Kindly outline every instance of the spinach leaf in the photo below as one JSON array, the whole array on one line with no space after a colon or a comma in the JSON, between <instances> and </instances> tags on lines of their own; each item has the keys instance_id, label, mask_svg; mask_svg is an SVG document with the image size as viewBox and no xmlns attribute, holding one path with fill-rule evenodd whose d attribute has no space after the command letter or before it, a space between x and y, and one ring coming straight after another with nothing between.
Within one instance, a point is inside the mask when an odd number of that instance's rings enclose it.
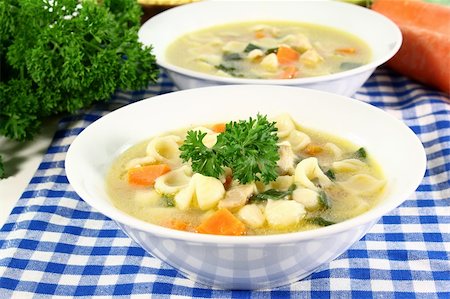
<instances>
[{"instance_id":1,"label":"spinach leaf","mask_svg":"<svg viewBox=\"0 0 450 299\"><path fill-rule=\"evenodd\" d=\"M173 197L171 197L163 195L161 199L162 201L162 206L165 207L175 207L175 202Z\"/></svg>"},{"instance_id":2,"label":"spinach leaf","mask_svg":"<svg viewBox=\"0 0 450 299\"><path fill-rule=\"evenodd\" d=\"M227 66L223 64L220 64L215 66L216 69L221 70L225 72L234 77L243 77L243 75L238 73L237 72L237 68L236 68L232 66Z\"/></svg>"},{"instance_id":3,"label":"spinach leaf","mask_svg":"<svg viewBox=\"0 0 450 299\"><path fill-rule=\"evenodd\" d=\"M323 190L319 192L319 202L320 206L324 209L329 209L331 207L331 203L329 198L327 194Z\"/></svg>"},{"instance_id":4,"label":"spinach leaf","mask_svg":"<svg viewBox=\"0 0 450 299\"><path fill-rule=\"evenodd\" d=\"M277 189L269 189L261 193L252 196L249 201L252 202L258 202L265 201L269 199L275 200L279 200L284 198L292 194L296 187L295 185L291 185L289 189L285 191L275 190Z\"/></svg>"},{"instance_id":5,"label":"spinach leaf","mask_svg":"<svg viewBox=\"0 0 450 299\"><path fill-rule=\"evenodd\" d=\"M367 157L367 152L364 147L359 148L355 153L355 156L360 159L366 159Z\"/></svg>"},{"instance_id":6,"label":"spinach leaf","mask_svg":"<svg viewBox=\"0 0 450 299\"><path fill-rule=\"evenodd\" d=\"M265 51L265 55L269 55L269 54L273 53L277 54L278 50L278 47L274 47L276 48L270 48Z\"/></svg>"},{"instance_id":7,"label":"spinach leaf","mask_svg":"<svg viewBox=\"0 0 450 299\"><path fill-rule=\"evenodd\" d=\"M335 224L335 222L329 221L321 217L315 217L307 219L306 220L306 221L312 224L313 224L324 227L327 226L334 224Z\"/></svg>"},{"instance_id":8,"label":"spinach leaf","mask_svg":"<svg viewBox=\"0 0 450 299\"><path fill-rule=\"evenodd\" d=\"M331 168L325 172L325 174L330 180L334 181L336 178L335 173Z\"/></svg>"},{"instance_id":9,"label":"spinach leaf","mask_svg":"<svg viewBox=\"0 0 450 299\"><path fill-rule=\"evenodd\" d=\"M224 61L232 61L241 60L242 58L240 54L238 53L224 53L222 57Z\"/></svg>"},{"instance_id":10,"label":"spinach leaf","mask_svg":"<svg viewBox=\"0 0 450 299\"><path fill-rule=\"evenodd\" d=\"M258 46L251 43L249 43L244 50L245 53L248 53L252 51L253 50L258 49L262 49L262 48Z\"/></svg>"}]
</instances>

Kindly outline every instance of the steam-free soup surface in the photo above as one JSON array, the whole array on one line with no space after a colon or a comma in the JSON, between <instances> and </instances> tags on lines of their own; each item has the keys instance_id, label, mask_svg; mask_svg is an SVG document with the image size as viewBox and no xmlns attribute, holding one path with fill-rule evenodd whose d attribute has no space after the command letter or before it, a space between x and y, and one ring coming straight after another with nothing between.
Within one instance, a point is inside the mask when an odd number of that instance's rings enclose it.
<instances>
[{"instance_id":1,"label":"steam-free soup surface","mask_svg":"<svg viewBox=\"0 0 450 299\"><path fill-rule=\"evenodd\" d=\"M115 160L107 176L107 190L115 206L133 216L148 222L167 227L192 232L237 235L261 235L308 230L334 224L364 213L379 202L385 185L385 181L380 170L365 149L340 138L300 126L286 113L270 120L275 127L272 137L276 140L275 152L279 155L274 168L275 178L267 183L262 180L243 183L238 180L232 168L224 167L223 172L217 178L197 173L193 169L192 161L180 158L182 146L187 141L187 132L202 132L204 136L201 141L205 149L214 148L220 135L233 128L222 124L207 124L190 128L184 128L153 137L131 147Z\"/></svg>"},{"instance_id":2,"label":"steam-free soup surface","mask_svg":"<svg viewBox=\"0 0 450 299\"><path fill-rule=\"evenodd\" d=\"M368 63L371 58L371 52L369 46L361 39L349 33L329 27L306 23L265 21L236 23L212 27L184 35L171 44L168 48L166 55L167 60L175 65L192 70L209 74L227 77L236 77L258 79L289 79L325 75L345 71Z\"/></svg>"}]
</instances>

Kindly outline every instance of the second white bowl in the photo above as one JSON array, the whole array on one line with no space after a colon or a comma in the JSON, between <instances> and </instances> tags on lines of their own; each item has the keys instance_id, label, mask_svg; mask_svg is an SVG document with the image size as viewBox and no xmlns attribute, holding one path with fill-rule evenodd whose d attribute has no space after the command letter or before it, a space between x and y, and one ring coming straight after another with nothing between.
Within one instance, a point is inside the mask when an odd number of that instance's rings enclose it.
<instances>
[{"instance_id":1,"label":"second white bowl","mask_svg":"<svg viewBox=\"0 0 450 299\"><path fill-rule=\"evenodd\" d=\"M369 9L355 5L336 1L293 1L274 0L270 1L203 1L180 6L163 12L148 20L139 31L139 39L143 44L152 46L158 64L165 69L176 85L181 89L227 84L263 84L296 86L321 90L348 96L353 95L366 81L376 68L388 60L399 50L402 40L402 36L398 27L391 21L382 15ZM174 41L186 33L216 25L237 22L250 21L252 20L273 20L312 23L332 27L353 34L365 41L372 50L372 59L368 64L346 71L329 75L315 77L291 79L253 79L221 77L198 72L179 67L166 60L166 49Z\"/></svg>"}]
</instances>

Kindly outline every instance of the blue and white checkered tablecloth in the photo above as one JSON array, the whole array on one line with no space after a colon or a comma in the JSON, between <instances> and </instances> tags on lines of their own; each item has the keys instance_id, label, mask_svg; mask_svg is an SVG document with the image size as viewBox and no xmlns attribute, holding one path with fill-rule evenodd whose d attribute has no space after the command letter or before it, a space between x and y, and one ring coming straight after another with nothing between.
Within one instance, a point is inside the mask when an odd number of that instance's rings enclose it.
<instances>
[{"instance_id":1,"label":"blue and white checkered tablecloth","mask_svg":"<svg viewBox=\"0 0 450 299\"><path fill-rule=\"evenodd\" d=\"M378 69L354 97L379 107L405 122L418 136L425 146L428 162L425 177L416 192L399 207L383 217L363 238L342 255L302 281L278 289L255 291L231 291L206 288L185 278L173 268L147 253L123 233L113 221L94 210L78 197L69 184L65 175L64 162L67 149L78 133L98 118L116 108L139 99L173 91L173 84L163 75L159 83L142 92L117 93L110 102L96 105L93 109L62 119L53 140L38 169L0 232L0 298L58 298L62 297L97 298L123 297L142 298L183 298L187 297L204 298L372 298L450 298L450 96L414 82L387 69Z\"/></svg>"}]
</instances>

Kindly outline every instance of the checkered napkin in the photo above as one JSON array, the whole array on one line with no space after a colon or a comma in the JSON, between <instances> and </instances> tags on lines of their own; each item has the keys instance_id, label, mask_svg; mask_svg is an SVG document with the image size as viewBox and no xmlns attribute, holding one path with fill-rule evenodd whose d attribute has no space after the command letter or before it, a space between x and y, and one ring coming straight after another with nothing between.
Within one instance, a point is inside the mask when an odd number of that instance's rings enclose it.
<instances>
[{"instance_id":1,"label":"checkered napkin","mask_svg":"<svg viewBox=\"0 0 450 299\"><path fill-rule=\"evenodd\" d=\"M64 162L66 151L73 140L85 127L103 115L129 102L174 90L173 84L164 75L158 84L138 93L117 93L109 103L97 105L94 109L62 119L52 142L37 171L0 232L0 298L25 298L58 297L103 298L117 297L148 298L179 298L184 297L207 298L330 298L450 298L450 98L446 95L413 82L386 69L378 69L354 97L379 107L405 122L419 137L425 146L428 160L426 175L419 188L399 207L381 219L366 236L339 257L305 279L282 288L257 291L228 291L208 288L190 281L168 265L147 253L123 233L113 221L94 210L78 197L69 184L65 175Z\"/></svg>"}]
</instances>

